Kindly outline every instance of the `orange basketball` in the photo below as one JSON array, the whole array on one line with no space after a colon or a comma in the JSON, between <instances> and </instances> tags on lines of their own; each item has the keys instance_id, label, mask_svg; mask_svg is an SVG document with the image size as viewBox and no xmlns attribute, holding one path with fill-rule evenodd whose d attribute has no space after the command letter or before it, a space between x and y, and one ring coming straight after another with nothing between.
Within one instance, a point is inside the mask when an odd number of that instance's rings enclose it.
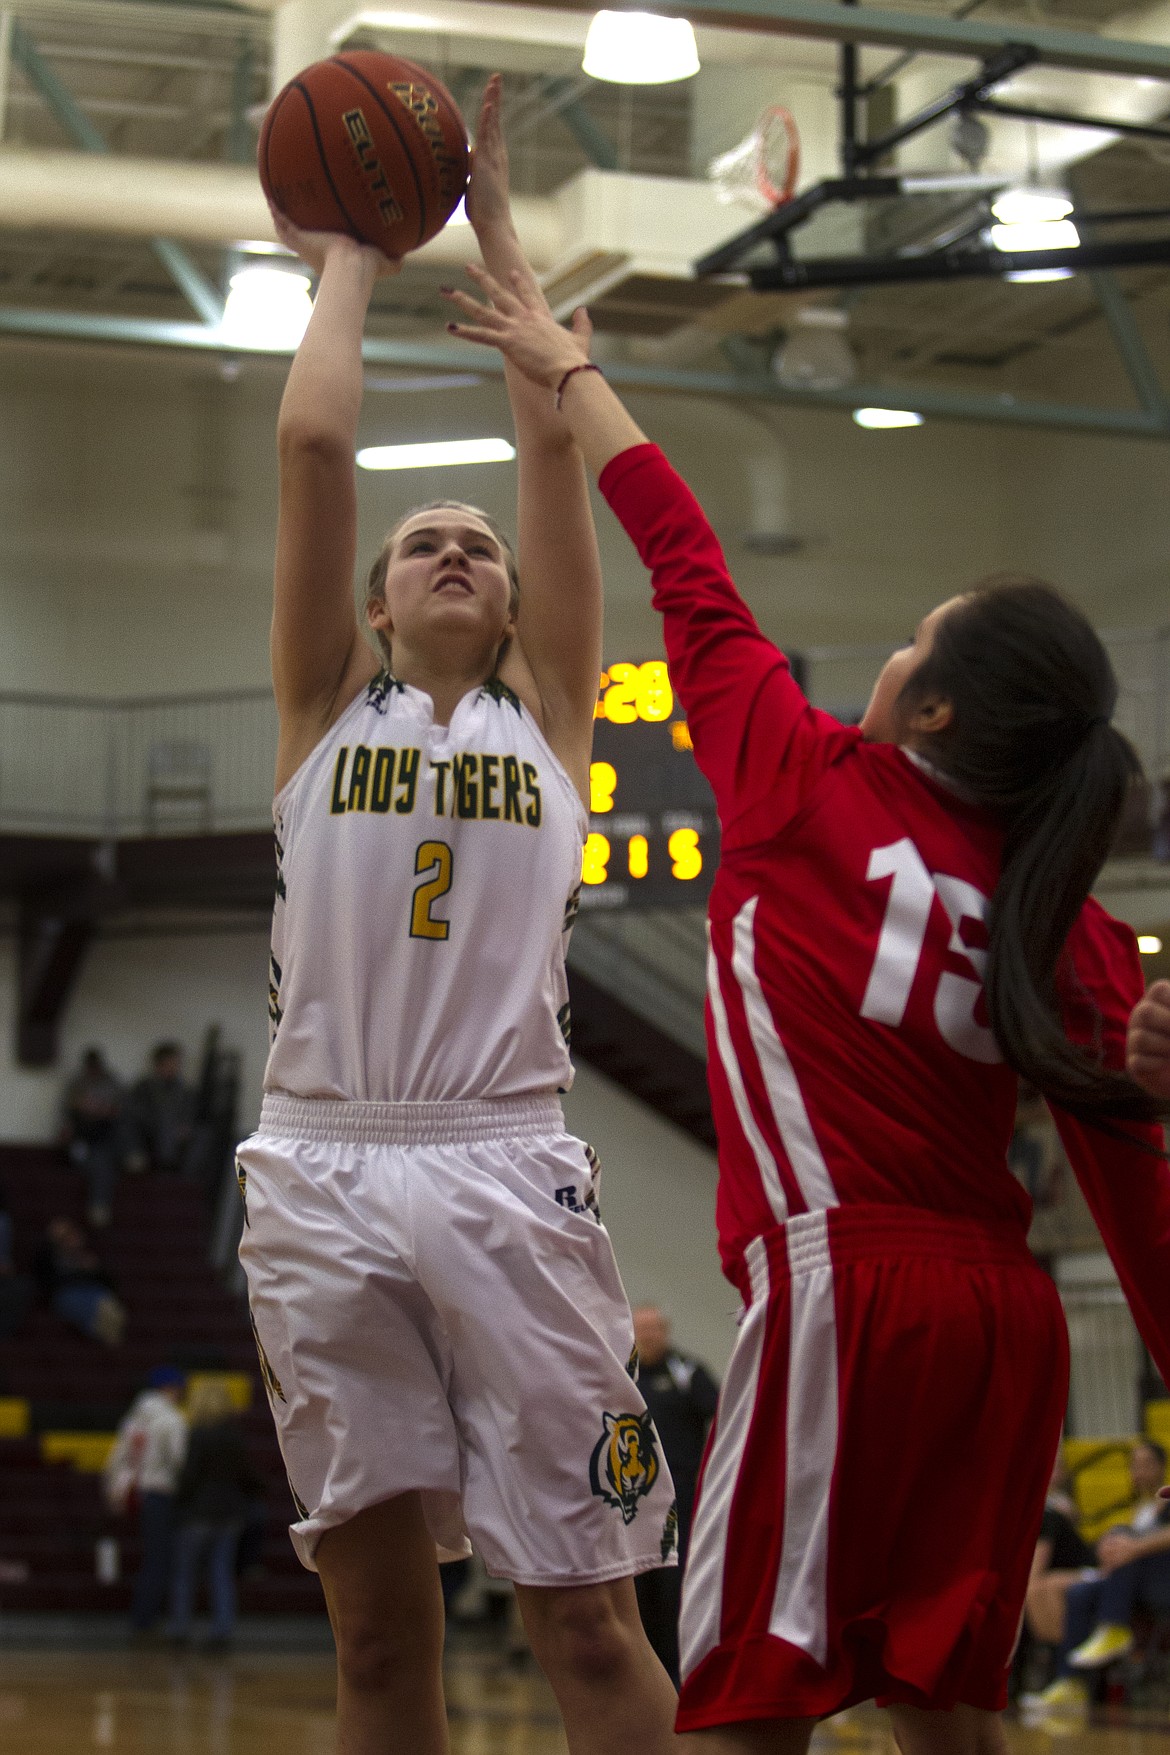
<instances>
[{"instance_id":1,"label":"orange basketball","mask_svg":"<svg viewBox=\"0 0 1170 1755\"><path fill-rule=\"evenodd\" d=\"M354 50L317 62L296 75L275 97L265 117L258 148L260 179L266 195L295 225L306 230L343 232L377 247L389 256L399 256L422 245L441 230L465 191L469 173L469 145L462 118L449 92L432 74L409 60L375 51Z\"/></svg>"}]
</instances>

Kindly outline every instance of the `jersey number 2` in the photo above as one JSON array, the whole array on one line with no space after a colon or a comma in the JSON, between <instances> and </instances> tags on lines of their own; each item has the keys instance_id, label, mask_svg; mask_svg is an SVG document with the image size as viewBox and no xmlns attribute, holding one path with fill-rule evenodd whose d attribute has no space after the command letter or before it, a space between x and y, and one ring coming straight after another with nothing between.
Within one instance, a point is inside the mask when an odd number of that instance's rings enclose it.
<instances>
[{"instance_id":1,"label":"jersey number 2","mask_svg":"<svg viewBox=\"0 0 1170 1755\"><path fill-rule=\"evenodd\" d=\"M965 920L984 922L989 900L972 883L949 875L929 873L913 841L906 837L871 853L866 876L870 882L892 879L877 950L861 1008L862 1017L895 1027L902 1023L921 959L930 915L937 896L952 926L947 950L964 958L974 971L974 978L944 970L939 977L934 996L934 1019L944 1042L964 1056L990 1065L1003 1059L991 1028L976 1021L975 1013L987 960L987 951L966 945L961 934Z\"/></svg>"},{"instance_id":2,"label":"jersey number 2","mask_svg":"<svg viewBox=\"0 0 1170 1755\"><path fill-rule=\"evenodd\" d=\"M423 841L416 850L415 875L430 874L414 890L410 931L412 937L440 941L449 939L450 922L432 917L431 909L435 901L449 891L452 882L453 860L452 850L447 844L436 841Z\"/></svg>"}]
</instances>

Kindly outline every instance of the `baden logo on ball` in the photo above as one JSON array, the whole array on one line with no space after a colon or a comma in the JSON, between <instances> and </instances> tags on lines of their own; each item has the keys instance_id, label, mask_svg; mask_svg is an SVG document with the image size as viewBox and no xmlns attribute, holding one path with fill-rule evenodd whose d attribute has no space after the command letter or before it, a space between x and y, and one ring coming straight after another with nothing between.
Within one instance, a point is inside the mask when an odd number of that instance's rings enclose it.
<instances>
[{"instance_id":1,"label":"baden logo on ball","mask_svg":"<svg viewBox=\"0 0 1170 1755\"><path fill-rule=\"evenodd\" d=\"M276 95L264 120L258 154L260 180L267 197L301 230L343 232L398 257L432 239L444 226L466 190L470 165L468 136L454 99L438 79L412 61L375 51L346 51L303 69Z\"/></svg>"}]
</instances>

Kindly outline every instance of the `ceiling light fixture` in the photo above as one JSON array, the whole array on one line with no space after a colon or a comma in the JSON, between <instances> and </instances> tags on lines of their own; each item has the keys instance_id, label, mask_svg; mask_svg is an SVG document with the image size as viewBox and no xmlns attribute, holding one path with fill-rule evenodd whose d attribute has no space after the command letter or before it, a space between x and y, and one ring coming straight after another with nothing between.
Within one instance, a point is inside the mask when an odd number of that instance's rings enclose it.
<instances>
[{"instance_id":1,"label":"ceiling light fixture","mask_svg":"<svg viewBox=\"0 0 1170 1755\"><path fill-rule=\"evenodd\" d=\"M232 274L219 334L225 342L244 348L277 352L295 350L303 336L313 309L310 276L299 268L277 266L269 262L250 265L239 269Z\"/></svg>"},{"instance_id":2,"label":"ceiling light fixture","mask_svg":"<svg viewBox=\"0 0 1170 1755\"><path fill-rule=\"evenodd\" d=\"M1049 222L1024 221L991 225L988 236L993 247L1002 252L1040 251L1078 248L1080 241L1079 233L1071 220L1063 219Z\"/></svg>"},{"instance_id":3,"label":"ceiling light fixture","mask_svg":"<svg viewBox=\"0 0 1170 1755\"><path fill-rule=\"evenodd\" d=\"M1016 284L1034 284L1052 282L1074 278L1074 269L1053 267L1049 268L1009 271L1002 277L1005 281Z\"/></svg>"},{"instance_id":4,"label":"ceiling light fixture","mask_svg":"<svg viewBox=\"0 0 1170 1755\"><path fill-rule=\"evenodd\" d=\"M918 412L875 407L864 407L853 410L852 418L857 425L868 430L880 430L917 427L924 424L924 417Z\"/></svg>"},{"instance_id":5,"label":"ceiling light fixture","mask_svg":"<svg viewBox=\"0 0 1170 1755\"><path fill-rule=\"evenodd\" d=\"M1155 934L1143 934L1138 936L1137 940L1139 952L1143 955L1153 956L1160 954L1163 949L1163 940Z\"/></svg>"},{"instance_id":6,"label":"ceiling light fixture","mask_svg":"<svg viewBox=\"0 0 1170 1755\"><path fill-rule=\"evenodd\" d=\"M1005 225L1050 223L1065 219L1073 210L1073 203L1065 192L1055 188L1030 185L1020 185L1006 189L993 201L991 210L995 219Z\"/></svg>"},{"instance_id":7,"label":"ceiling light fixture","mask_svg":"<svg viewBox=\"0 0 1170 1755\"><path fill-rule=\"evenodd\" d=\"M685 18L666 17L650 12L601 10L592 18L587 35L582 63L584 73L599 80L621 84L665 84L697 75L700 65L693 27Z\"/></svg>"},{"instance_id":8,"label":"ceiling light fixture","mask_svg":"<svg viewBox=\"0 0 1170 1755\"><path fill-rule=\"evenodd\" d=\"M483 376L475 373L443 373L435 372L380 374L366 372L363 377L364 390L374 392L411 393L439 390L473 388L483 384Z\"/></svg>"},{"instance_id":9,"label":"ceiling light fixture","mask_svg":"<svg viewBox=\"0 0 1170 1755\"><path fill-rule=\"evenodd\" d=\"M435 467L442 467L512 461L516 454L514 447L502 438L479 438L447 441L412 443L362 448L357 454L357 465L366 470L396 470Z\"/></svg>"}]
</instances>

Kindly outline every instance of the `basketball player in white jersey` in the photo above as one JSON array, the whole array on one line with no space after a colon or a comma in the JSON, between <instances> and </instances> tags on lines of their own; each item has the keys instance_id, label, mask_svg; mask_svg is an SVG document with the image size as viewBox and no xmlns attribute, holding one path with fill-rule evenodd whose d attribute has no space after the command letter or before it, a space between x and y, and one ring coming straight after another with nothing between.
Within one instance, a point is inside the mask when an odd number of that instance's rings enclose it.
<instances>
[{"instance_id":1,"label":"basketball player in white jersey","mask_svg":"<svg viewBox=\"0 0 1170 1755\"><path fill-rule=\"evenodd\" d=\"M508 369L519 449L519 569L500 530L475 508L447 501L410 514L392 530L370 575L365 615L382 655L364 638L353 603L362 326L375 280L396 265L347 237L299 234L280 221L281 234L321 276L313 317L290 372L279 419L280 501L271 656L280 723L275 806L279 869L270 993L273 1033L260 1129L239 1150L247 1222L241 1247L261 1359L299 1517L291 1532L301 1560L321 1575L339 1653L339 1755L440 1755L448 1746L440 1670L443 1630L437 1558L466 1554L468 1534L491 1572L514 1581L532 1647L556 1690L574 1755L671 1747L674 1692L640 1631L632 1575L674 1559L673 1490L646 1407L631 1378L632 1322L596 1201L596 1160L564 1127L557 1092L570 1084L564 951L577 903L601 637L601 581L583 462L545 396ZM486 94L468 208L488 265L532 278L511 225L497 81Z\"/></svg>"}]
</instances>

